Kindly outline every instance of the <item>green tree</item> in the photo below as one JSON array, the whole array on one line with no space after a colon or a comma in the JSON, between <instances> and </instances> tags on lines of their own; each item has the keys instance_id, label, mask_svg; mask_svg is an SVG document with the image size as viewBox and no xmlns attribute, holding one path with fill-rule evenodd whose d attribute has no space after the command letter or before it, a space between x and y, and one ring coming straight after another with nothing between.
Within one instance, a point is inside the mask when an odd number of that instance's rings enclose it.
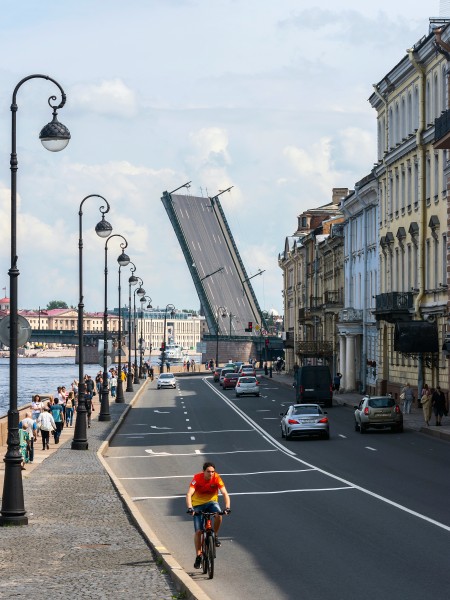
<instances>
[{"instance_id":1,"label":"green tree","mask_svg":"<svg viewBox=\"0 0 450 600\"><path fill-rule=\"evenodd\" d=\"M67 309L68 307L67 303L63 301L59 300L51 300L47 305L46 309L49 310L61 308L63 309Z\"/></svg>"}]
</instances>

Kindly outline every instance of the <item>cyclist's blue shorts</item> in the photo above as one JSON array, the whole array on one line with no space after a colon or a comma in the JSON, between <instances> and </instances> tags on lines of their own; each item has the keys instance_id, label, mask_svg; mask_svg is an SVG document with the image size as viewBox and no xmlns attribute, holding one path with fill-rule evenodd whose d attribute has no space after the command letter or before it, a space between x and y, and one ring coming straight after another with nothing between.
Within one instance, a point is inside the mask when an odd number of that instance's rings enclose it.
<instances>
[{"instance_id":1,"label":"cyclist's blue shorts","mask_svg":"<svg viewBox=\"0 0 450 600\"><path fill-rule=\"evenodd\" d=\"M221 510L220 506L218 502L211 501L207 503L193 507L194 511L197 512L205 511L208 512L220 512ZM203 530L204 517L200 515L194 515L194 525L195 531Z\"/></svg>"}]
</instances>

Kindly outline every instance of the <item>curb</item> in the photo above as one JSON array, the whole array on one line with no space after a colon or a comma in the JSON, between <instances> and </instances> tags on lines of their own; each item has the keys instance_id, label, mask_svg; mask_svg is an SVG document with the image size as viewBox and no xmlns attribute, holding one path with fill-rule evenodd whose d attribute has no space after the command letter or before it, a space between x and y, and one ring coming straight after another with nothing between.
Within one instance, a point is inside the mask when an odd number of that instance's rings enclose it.
<instances>
[{"instance_id":1,"label":"curb","mask_svg":"<svg viewBox=\"0 0 450 600\"><path fill-rule=\"evenodd\" d=\"M124 419L135 403L146 388L148 380L139 390L120 417L118 421L106 439L101 445L97 453L98 458L109 477L121 500L129 513L134 524L144 538L151 549L162 563L179 590L192 600L212 600L189 575L184 570L181 566L174 558L168 549L164 546L138 510L123 486L113 473L103 456L109 448L110 441L114 436L122 424Z\"/></svg>"}]
</instances>

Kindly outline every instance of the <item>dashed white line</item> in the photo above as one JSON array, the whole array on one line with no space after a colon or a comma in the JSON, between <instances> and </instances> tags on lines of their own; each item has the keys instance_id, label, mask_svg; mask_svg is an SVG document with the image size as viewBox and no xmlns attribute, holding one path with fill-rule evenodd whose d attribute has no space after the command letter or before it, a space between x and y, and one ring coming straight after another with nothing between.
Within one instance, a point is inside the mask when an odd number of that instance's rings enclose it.
<instances>
[{"instance_id":1,"label":"dashed white line","mask_svg":"<svg viewBox=\"0 0 450 600\"><path fill-rule=\"evenodd\" d=\"M365 448L371 451L372 451L376 452L377 450L377 449L367 446Z\"/></svg>"}]
</instances>

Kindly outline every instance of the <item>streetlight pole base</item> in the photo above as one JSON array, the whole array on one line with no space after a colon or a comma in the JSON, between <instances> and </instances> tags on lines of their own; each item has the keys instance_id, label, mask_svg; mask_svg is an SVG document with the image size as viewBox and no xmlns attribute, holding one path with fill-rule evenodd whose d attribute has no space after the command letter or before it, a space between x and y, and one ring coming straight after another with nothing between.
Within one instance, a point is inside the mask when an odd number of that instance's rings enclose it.
<instances>
[{"instance_id":1,"label":"streetlight pole base","mask_svg":"<svg viewBox=\"0 0 450 600\"><path fill-rule=\"evenodd\" d=\"M123 383L121 379L119 377L119 381L118 381L116 394L115 403L124 403L125 400L123 392ZM118 376L121 377L121 374Z\"/></svg>"}]
</instances>

